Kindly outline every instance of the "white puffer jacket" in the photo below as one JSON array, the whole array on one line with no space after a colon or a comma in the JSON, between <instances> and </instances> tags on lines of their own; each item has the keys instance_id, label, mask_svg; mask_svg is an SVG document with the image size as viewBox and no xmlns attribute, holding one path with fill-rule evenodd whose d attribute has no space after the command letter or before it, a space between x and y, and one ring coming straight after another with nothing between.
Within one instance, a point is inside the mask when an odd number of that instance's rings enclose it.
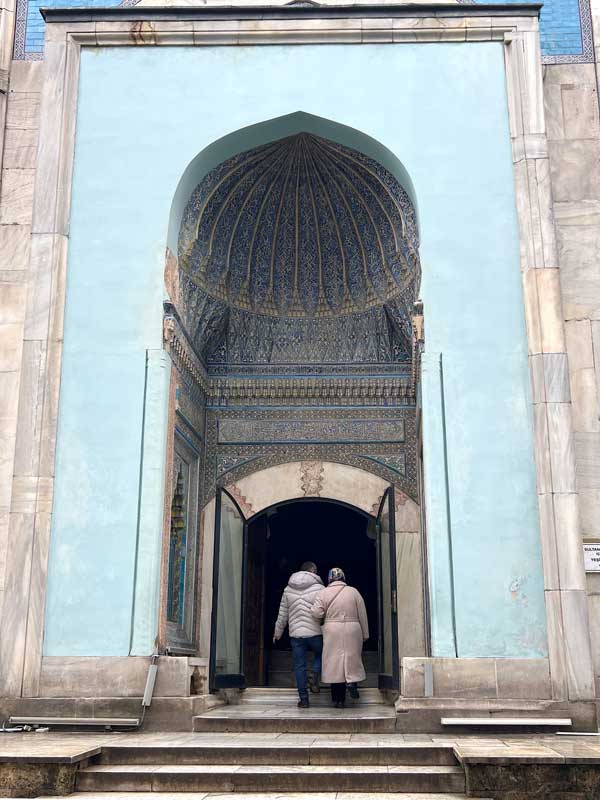
<instances>
[{"instance_id":1,"label":"white puffer jacket","mask_svg":"<svg viewBox=\"0 0 600 800\"><path fill-rule=\"evenodd\" d=\"M274 635L277 640L281 637L287 624L289 624L289 636L296 638L306 638L322 634L321 626L312 614L311 609L317 594L323 589L323 583L320 577L312 572L304 571L298 571L291 576L282 596L278 617L276 622Z\"/></svg>"}]
</instances>

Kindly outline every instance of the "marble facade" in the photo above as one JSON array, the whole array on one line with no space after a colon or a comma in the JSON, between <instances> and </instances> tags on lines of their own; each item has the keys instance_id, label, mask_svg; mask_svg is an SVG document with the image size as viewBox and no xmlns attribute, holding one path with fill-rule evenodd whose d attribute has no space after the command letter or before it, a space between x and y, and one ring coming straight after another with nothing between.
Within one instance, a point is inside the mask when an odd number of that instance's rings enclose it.
<instances>
[{"instance_id":1,"label":"marble facade","mask_svg":"<svg viewBox=\"0 0 600 800\"><path fill-rule=\"evenodd\" d=\"M45 62L12 62L7 92L0 92L0 126L4 140L0 210L0 251L4 255L0 280L0 698L113 697L138 697L148 658L42 658L46 572L53 497L54 458L60 373L79 48L130 44L149 48L169 45L363 42L504 41L516 195L521 235L521 258L535 429L535 449L549 649L549 659L427 659L421 599L412 605L412 619L399 632L404 695L410 703L426 695L425 670L433 670L433 697L479 701L531 699L593 703L600 686L600 578L583 570L582 541L600 539L600 276L597 266L600 249L600 138L595 64L541 65L536 18L524 16L476 15L464 6L461 14L374 19L285 21L245 20L213 24L199 19L153 18L151 8L140 9L140 20L50 19ZM228 488L250 514L292 497L325 497L348 502L372 513L387 484L383 477L350 464L332 464L324 458L244 470ZM418 505L404 494L396 512L400 584L409 596L422 598L422 554ZM205 659L166 659L158 697L190 697L190 676L206 677ZM208 652L212 564L211 536L204 536L198 590L200 654ZM200 521L201 531L213 530L214 503L207 494ZM593 9L595 25L600 25L600 7Z\"/></svg>"},{"instance_id":2,"label":"marble facade","mask_svg":"<svg viewBox=\"0 0 600 800\"><path fill-rule=\"evenodd\" d=\"M597 480L600 449L600 388L599 287L596 255L600 236L600 219L595 212L600 194L598 159L600 152L600 134L598 117L597 64L582 65L558 65L546 67L544 84L554 215L557 233L558 254L569 371L562 379L570 390L573 412L574 456L580 517L579 530L583 541L596 541L600 534L600 487ZM600 673L599 590L598 574L587 573L585 586L589 611L595 680L598 687Z\"/></svg>"}]
</instances>

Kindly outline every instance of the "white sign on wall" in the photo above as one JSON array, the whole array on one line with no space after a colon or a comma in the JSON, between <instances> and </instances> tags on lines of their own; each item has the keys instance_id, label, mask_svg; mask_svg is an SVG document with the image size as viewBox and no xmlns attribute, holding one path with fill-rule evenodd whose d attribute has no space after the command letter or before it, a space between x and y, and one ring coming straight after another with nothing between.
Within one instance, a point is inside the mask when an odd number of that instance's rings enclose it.
<instances>
[{"instance_id":1,"label":"white sign on wall","mask_svg":"<svg viewBox=\"0 0 600 800\"><path fill-rule=\"evenodd\" d=\"M600 572L600 542L596 542L594 543L584 543L584 556L585 572Z\"/></svg>"}]
</instances>

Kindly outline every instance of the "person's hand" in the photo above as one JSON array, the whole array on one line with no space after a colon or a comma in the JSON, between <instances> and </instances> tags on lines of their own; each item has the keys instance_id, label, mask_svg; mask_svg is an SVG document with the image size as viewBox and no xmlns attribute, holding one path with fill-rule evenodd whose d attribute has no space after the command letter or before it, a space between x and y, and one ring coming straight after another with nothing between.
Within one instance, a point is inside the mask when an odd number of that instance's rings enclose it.
<instances>
[{"instance_id":1,"label":"person's hand","mask_svg":"<svg viewBox=\"0 0 600 800\"><path fill-rule=\"evenodd\" d=\"M280 638L274 635L273 638L273 644L275 644L279 639Z\"/></svg>"}]
</instances>

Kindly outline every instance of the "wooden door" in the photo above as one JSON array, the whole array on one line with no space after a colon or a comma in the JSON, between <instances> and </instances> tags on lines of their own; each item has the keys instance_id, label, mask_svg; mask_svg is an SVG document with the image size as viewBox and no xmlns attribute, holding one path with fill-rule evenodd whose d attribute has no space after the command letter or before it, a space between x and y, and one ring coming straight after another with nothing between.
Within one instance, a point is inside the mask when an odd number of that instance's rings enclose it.
<instances>
[{"instance_id":1,"label":"wooden door","mask_svg":"<svg viewBox=\"0 0 600 800\"><path fill-rule=\"evenodd\" d=\"M266 517L261 517L257 522L249 527L248 532L247 559L246 604L244 648L244 659L246 682L247 686L264 686L266 682L265 664L265 566L267 535L267 521Z\"/></svg>"}]
</instances>

